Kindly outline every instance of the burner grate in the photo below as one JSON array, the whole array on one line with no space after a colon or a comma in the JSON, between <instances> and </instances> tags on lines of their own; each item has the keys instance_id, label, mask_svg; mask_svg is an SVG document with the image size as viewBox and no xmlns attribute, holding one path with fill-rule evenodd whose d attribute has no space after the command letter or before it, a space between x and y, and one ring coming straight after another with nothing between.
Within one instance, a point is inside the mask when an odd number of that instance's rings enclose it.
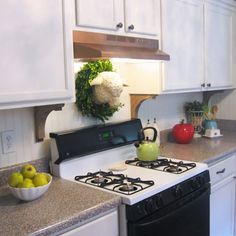
<instances>
[{"instance_id":1,"label":"burner grate","mask_svg":"<svg viewBox=\"0 0 236 236\"><path fill-rule=\"evenodd\" d=\"M114 174L114 173L110 171L110 172L99 171L93 173L89 172L87 175L75 176L75 180L81 182L91 185L109 190L114 192L121 193L126 195L130 195L136 193L145 189L153 185L154 185L154 181L148 180L142 180L139 178L132 178L125 176L122 174Z\"/></svg>"},{"instance_id":2,"label":"burner grate","mask_svg":"<svg viewBox=\"0 0 236 236\"><path fill-rule=\"evenodd\" d=\"M196 165L195 163L191 163L180 161L174 161L170 159L164 158L160 158L154 161L144 162L146 161L141 161L137 158L136 158L132 160L128 160L124 163L131 165L152 169L159 171L161 171L176 174L181 174L195 167Z\"/></svg>"}]
</instances>

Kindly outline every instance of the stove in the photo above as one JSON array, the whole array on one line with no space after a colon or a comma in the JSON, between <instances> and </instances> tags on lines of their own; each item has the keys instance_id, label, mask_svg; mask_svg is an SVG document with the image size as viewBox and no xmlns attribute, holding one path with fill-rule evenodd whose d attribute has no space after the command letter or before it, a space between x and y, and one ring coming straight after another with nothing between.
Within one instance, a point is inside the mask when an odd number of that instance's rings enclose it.
<instances>
[{"instance_id":1,"label":"stove","mask_svg":"<svg viewBox=\"0 0 236 236\"><path fill-rule=\"evenodd\" d=\"M204 192L205 196L203 201L196 203L196 209L191 208L193 219L196 229L202 227L202 222L198 222L196 218L209 220L209 172L206 163L199 163L160 156L155 161L147 162L139 161L136 156L136 149L134 144L138 139L138 134L142 127L140 119L135 119L123 122L89 127L77 130L50 134L51 140L51 170L52 174L102 191L106 191L120 196L122 200L120 215L127 220L127 227L123 225L122 228L126 228L125 233L120 235L137 236L142 235L139 227L135 229L137 222L146 221L155 214L160 214L167 209L175 209L174 203L179 209L184 202L185 206L191 198L200 198ZM163 227L163 235L173 235L173 230L168 234L169 227ZM201 232L200 236L208 236L208 224ZM182 229L178 235L178 230L175 229L175 235L185 236ZM157 232L156 225L150 235ZM186 222L190 220L191 216L186 216ZM204 206L204 210L200 211L198 210ZM166 214L171 216L170 212L166 212ZM171 222L176 222L172 218ZM159 229L163 226L158 225ZM185 219L182 215L181 219Z\"/></svg>"}]
</instances>

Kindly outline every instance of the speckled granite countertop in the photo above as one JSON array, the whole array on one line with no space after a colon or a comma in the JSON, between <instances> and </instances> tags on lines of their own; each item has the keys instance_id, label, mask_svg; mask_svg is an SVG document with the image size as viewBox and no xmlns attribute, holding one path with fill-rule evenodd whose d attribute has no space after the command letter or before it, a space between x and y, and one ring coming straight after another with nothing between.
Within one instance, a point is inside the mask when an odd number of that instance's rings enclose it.
<instances>
[{"instance_id":1,"label":"speckled granite countertop","mask_svg":"<svg viewBox=\"0 0 236 236\"><path fill-rule=\"evenodd\" d=\"M26 202L18 200L12 196L6 186L0 187L0 236L11 236L19 235L17 236L30 235L50 235L53 233L59 232L64 229L85 221L93 217L117 207L120 203L120 198L115 195L98 190L69 181L53 177L53 181L48 191L40 198L31 202Z\"/></svg>"},{"instance_id":2,"label":"speckled granite countertop","mask_svg":"<svg viewBox=\"0 0 236 236\"><path fill-rule=\"evenodd\" d=\"M175 158L184 160L188 160L198 162L205 162L210 166L226 157L229 154L236 152L236 131L223 130L221 131L222 137L214 138L209 139L204 137L198 138L194 138L191 143L187 144L179 144L172 142L163 142L161 149L161 155L166 156L171 158Z\"/></svg>"}]
</instances>

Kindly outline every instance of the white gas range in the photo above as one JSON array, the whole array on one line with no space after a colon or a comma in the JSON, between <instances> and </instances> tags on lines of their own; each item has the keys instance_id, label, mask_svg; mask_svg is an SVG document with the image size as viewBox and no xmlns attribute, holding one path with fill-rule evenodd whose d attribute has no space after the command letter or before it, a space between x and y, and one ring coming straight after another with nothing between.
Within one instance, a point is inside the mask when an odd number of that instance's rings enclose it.
<instances>
[{"instance_id":1,"label":"white gas range","mask_svg":"<svg viewBox=\"0 0 236 236\"><path fill-rule=\"evenodd\" d=\"M145 236L156 232L157 228L162 228L162 235L172 235L173 231L159 224L166 215L170 215L174 212L178 212L182 209L183 215L186 210L183 206L197 202L197 205L186 211L199 212L192 220L193 221L200 217L205 219L207 223L199 222L194 222L193 231L201 226L203 229L195 236L207 236L209 232L209 175L208 168L206 164L178 160L159 156L156 161L150 162L140 162L136 157L136 152L133 142L137 140L137 133L142 127L139 119L119 123L89 127L74 131L49 134L53 138L51 143L52 159L51 166L52 174L68 180L75 181L81 184L85 184L91 187L110 192L121 196L123 204L122 217L127 219L125 225L121 228L127 228L124 235L133 236L142 235L142 230L145 230ZM175 217L165 220L172 222L175 226L175 235L185 236L184 231L178 229ZM181 216L183 221L180 225L185 221L189 223L190 216L185 217ZM205 209L200 214L198 209L205 205ZM144 222L151 225L147 230L143 224ZM153 215L163 215L157 217L153 223ZM204 201L199 201L200 197L203 198L204 194ZM186 230L186 236L190 231Z\"/></svg>"}]
</instances>

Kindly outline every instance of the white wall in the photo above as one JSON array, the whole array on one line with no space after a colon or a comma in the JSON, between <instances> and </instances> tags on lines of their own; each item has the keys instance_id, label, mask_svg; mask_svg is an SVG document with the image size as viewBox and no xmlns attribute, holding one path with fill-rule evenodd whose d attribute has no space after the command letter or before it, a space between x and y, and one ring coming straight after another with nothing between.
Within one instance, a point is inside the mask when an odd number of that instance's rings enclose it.
<instances>
[{"instance_id":1,"label":"white wall","mask_svg":"<svg viewBox=\"0 0 236 236\"><path fill-rule=\"evenodd\" d=\"M152 122L155 117L157 119L157 123L161 131L162 130L172 128L175 124L180 122L183 119L185 119L184 104L187 102L191 102L195 100L201 101L202 99L202 93L185 93L181 94L172 94L160 95L158 96L154 99L148 100L142 103L138 115L142 120L143 125L145 125L146 124L148 119Z\"/></svg>"},{"instance_id":2,"label":"white wall","mask_svg":"<svg viewBox=\"0 0 236 236\"><path fill-rule=\"evenodd\" d=\"M217 118L220 119L236 120L236 105L235 107L236 101L236 91L234 90L229 90L220 93L214 94L210 100L210 104L213 105L213 104L217 104L219 109L218 110Z\"/></svg>"}]
</instances>

